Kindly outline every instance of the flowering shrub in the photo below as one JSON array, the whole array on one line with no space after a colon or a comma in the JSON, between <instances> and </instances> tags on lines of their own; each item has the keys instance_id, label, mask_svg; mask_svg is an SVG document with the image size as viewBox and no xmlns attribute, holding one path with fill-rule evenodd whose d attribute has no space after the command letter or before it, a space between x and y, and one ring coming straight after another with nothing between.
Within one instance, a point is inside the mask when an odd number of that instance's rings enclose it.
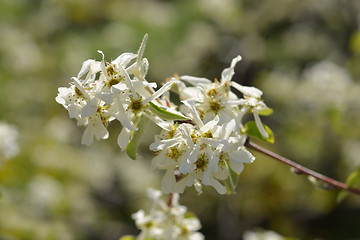
<instances>
[{"instance_id":1,"label":"flowering shrub","mask_svg":"<svg viewBox=\"0 0 360 240\"><path fill-rule=\"evenodd\" d=\"M156 155L152 161L152 168L165 171L161 187L162 192L169 194L168 205L160 199L161 191L149 190L148 195L152 202L152 206L148 216L142 209L132 216L141 232L137 239L203 239L202 234L195 232L201 227L196 217L185 218L186 208L178 204L179 193L183 193L186 187L193 186L200 195L203 185L211 186L220 194L235 193L238 175L244 170L244 163L252 163L256 158L247 150L249 146L257 150L261 149L256 145L247 141L248 135L272 143L274 139L273 133L260 119L260 115L269 115L273 112L262 100L262 91L254 87L244 86L232 81L236 64L242 59L237 55L232 61L229 68L223 69L220 80L211 81L205 78L189 76L174 76L156 90L157 84L146 80L149 64L147 59L143 57L148 36L146 34L137 53L124 53L111 62L106 62L103 52L98 51L102 57L102 61L88 60L84 62L77 77L73 77L69 87L60 87L56 100L68 110L70 118L76 119L79 126L86 126L81 142L86 145L92 145L94 137L98 140L108 138L109 134L107 127L111 122L117 120L123 126L117 141L121 150L125 151L131 159L136 159L138 145L149 121L152 121L161 128L160 134L155 136L155 140L149 147ZM312 175L312 172L300 167L279 156L263 151L266 154L296 168L297 173L309 175L321 180L323 175ZM336 181L329 181L330 186L334 186L348 190L346 186ZM253 115L254 121L244 122L244 116L249 113ZM176 105L172 100L174 96L178 97L180 104ZM133 239L131 236L122 239Z\"/></svg>"}]
</instances>

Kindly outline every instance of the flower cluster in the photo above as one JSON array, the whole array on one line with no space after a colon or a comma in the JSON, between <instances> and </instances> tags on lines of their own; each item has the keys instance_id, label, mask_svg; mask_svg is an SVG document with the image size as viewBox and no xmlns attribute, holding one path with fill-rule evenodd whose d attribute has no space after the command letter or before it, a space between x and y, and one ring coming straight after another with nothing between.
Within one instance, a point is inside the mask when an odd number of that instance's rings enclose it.
<instances>
[{"instance_id":1,"label":"flower cluster","mask_svg":"<svg viewBox=\"0 0 360 240\"><path fill-rule=\"evenodd\" d=\"M56 101L61 104L68 110L70 118L76 119L79 126L87 126L82 138L82 143L86 145L92 145L94 137L98 140L108 138L109 134L106 128L110 122L116 119L122 124L123 129L119 136L118 141L119 146L124 150L130 138L130 132L136 130L136 123L143 114L152 120L162 127L166 126L166 122L150 112L149 107L149 103L157 98L171 88L171 81L155 92L156 84L147 82L145 78L149 67L148 60L142 57L145 47L147 36L146 34L137 54L129 53L124 53L109 63L105 61L103 52L98 51L102 56L102 61L97 61L90 59L84 62L80 71L76 77L73 77L69 87L59 87Z\"/></svg>"},{"instance_id":2,"label":"flower cluster","mask_svg":"<svg viewBox=\"0 0 360 240\"><path fill-rule=\"evenodd\" d=\"M179 204L179 195L175 194L172 196L171 203L167 203L161 199L162 192L154 189L147 189L148 196L151 201L151 207L149 212L147 215L142 209L132 215L132 217L135 221L137 226L142 232L137 236L137 240L149 239L164 240L202 240L205 238L201 233L197 232L201 227L200 221L198 219L195 215L188 212L186 207Z\"/></svg>"},{"instance_id":3,"label":"flower cluster","mask_svg":"<svg viewBox=\"0 0 360 240\"><path fill-rule=\"evenodd\" d=\"M193 186L201 194L202 185L209 185L215 188L219 194L224 194L234 191L237 181L237 177L242 171L245 163L251 163L255 159L244 146L247 135L254 135L264 140L269 139L272 132L261 121L259 115L268 115L273 111L266 106L261 97L263 92L256 88L244 86L232 81L236 64L242 59L239 55L232 60L230 67L223 70L220 79L213 82L209 79L189 76L174 76L155 92L156 84L147 82L145 78L149 67L147 59L143 57L147 36L146 34L137 54L129 53L124 53L109 63L104 60L104 55L100 50L102 61L89 60L85 61L77 77L73 77L69 87L60 87L56 101L64 106L69 112L70 117L76 119L79 125L87 126L82 138L82 143L91 145L94 137L99 140L107 138L109 134L106 127L112 120L118 120L123 128L118 138L118 143L121 149L126 151L130 157L136 158L136 146L144 129L143 119L150 119L163 129L161 134L155 137L155 142L149 146L157 155L152 162L153 169L166 170L162 183L162 191L166 193L182 193L187 186ZM177 93L181 103L178 107L170 101L170 92ZM252 113L255 121L243 124L243 116L247 113ZM238 97L234 90L243 96ZM174 177L177 172L179 177Z\"/></svg>"}]
</instances>

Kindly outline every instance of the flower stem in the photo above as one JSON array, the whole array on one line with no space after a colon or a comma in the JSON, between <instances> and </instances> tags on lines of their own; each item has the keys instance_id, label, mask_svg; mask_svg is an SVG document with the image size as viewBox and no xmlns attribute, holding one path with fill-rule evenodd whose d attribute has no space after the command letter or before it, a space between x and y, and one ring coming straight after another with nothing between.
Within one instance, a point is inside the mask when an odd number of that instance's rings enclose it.
<instances>
[{"instance_id":1,"label":"flower stem","mask_svg":"<svg viewBox=\"0 0 360 240\"><path fill-rule=\"evenodd\" d=\"M173 197L173 193L169 193L168 198L167 204L169 208L170 207L171 207ZM180 180L182 176L182 175L179 171L175 171L174 173L176 181L176 182L180 181Z\"/></svg>"},{"instance_id":2,"label":"flower stem","mask_svg":"<svg viewBox=\"0 0 360 240\"><path fill-rule=\"evenodd\" d=\"M245 144L247 148L255 150L268 156L292 167L292 168L296 174L310 176L316 179L326 186L326 189L338 188L355 194L360 195L360 189L353 188L349 187L344 183L328 177L321 174L305 167L290 160L273 152L258 145L250 141L249 137Z\"/></svg>"}]
</instances>

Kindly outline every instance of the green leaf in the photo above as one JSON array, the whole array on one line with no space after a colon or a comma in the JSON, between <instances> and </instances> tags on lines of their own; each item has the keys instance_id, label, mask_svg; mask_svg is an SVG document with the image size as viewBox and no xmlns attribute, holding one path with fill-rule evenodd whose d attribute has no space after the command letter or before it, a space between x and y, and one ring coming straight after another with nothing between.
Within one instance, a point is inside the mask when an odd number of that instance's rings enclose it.
<instances>
[{"instance_id":1,"label":"green leaf","mask_svg":"<svg viewBox=\"0 0 360 240\"><path fill-rule=\"evenodd\" d=\"M270 143L274 143L275 142L274 135L272 131L267 125L263 124L265 131L268 133L269 137L265 139L266 138L263 138L256 125L255 121L250 121L245 124L245 133L249 136L255 137L256 138Z\"/></svg>"},{"instance_id":2,"label":"green leaf","mask_svg":"<svg viewBox=\"0 0 360 240\"><path fill-rule=\"evenodd\" d=\"M196 214L192 212L186 212L184 215L185 218L197 218Z\"/></svg>"},{"instance_id":3,"label":"green leaf","mask_svg":"<svg viewBox=\"0 0 360 240\"><path fill-rule=\"evenodd\" d=\"M348 177L346 181L346 185L349 187L353 188L357 186L360 182L360 168L357 169L357 170L351 173ZM337 197L337 202L340 203L344 198L348 196L349 192L345 190L341 190L343 191L340 191Z\"/></svg>"},{"instance_id":4,"label":"green leaf","mask_svg":"<svg viewBox=\"0 0 360 240\"><path fill-rule=\"evenodd\" d=\"M189 118L188 118L181 113L170 108L168 108L164 106L160 106L157 104L153 102L149 102L150 107L149 109L155 114L161 118L167 120L189 120Z\"/></svg>"},{"instance_id":5,"label":"green leaf","mask_svg":"<svg viewBox=\"0 0 360 240\"><path fill-rule=\"evenodd\" d=\"M142 136L149 121L149 119L143 115L140 119L137 125L137 130L131 132L131 139L128 144L126 148L126 152L129 157L134 160L136 160L136 156L139 144Z\"/></svg>"},{"instance_id":6,"label":"green leaf","mask_svg":"<svg viewBox=\"0 0 360 240\"><path fill-rule=\"evenodd\" d=\"M127 235L122 237L118 240L135 240L136 238L136 237L131 235Z\"/></svg>"},{"instance_id":7,"label":"green leaf","mask_svg":"<svg viewBox=\"0 0 360 240\"><path fill-rule=\"evenodd\" d=\"M272 109L268 107L265 107L259 110L258 111L259 115L266 116L268 116L272 114L273 113L273 109Z\"/></svg>"},{"instance_id":8,"label":"green leaf","mask_svg":"<svg viewBox=\"0 0 360 240\"><path fill-rule=\"evenodd\" d=\"M239 174L234 171L229 167L230 173L229 177L224 181L226 189L227 189L227 194L237 193L236 192L236 187L238 183Z\"/></svg>"}]
</instances>

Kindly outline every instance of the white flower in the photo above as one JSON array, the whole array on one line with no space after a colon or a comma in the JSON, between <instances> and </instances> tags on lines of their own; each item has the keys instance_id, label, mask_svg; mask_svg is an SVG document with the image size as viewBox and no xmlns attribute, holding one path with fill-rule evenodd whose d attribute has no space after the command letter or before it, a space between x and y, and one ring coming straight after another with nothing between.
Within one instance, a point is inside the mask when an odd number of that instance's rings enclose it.
<instances>
[{"instance_id":1,"label":"white flower","mask_svg":"<svg viewBox=\"0 0 360 240\"><path fill-rule=\"evenodd\" d=\"M168 82L157 91L154 90L156 83L148 83L145 79L148 69L148 62L146 58L143 58L147 36L145 35L137 54L129 53L124 53L109 63L105 61L105 57L103 51L98 51L102 56L102 61L87 60L83 63L77 77L73 77L69 87L61 87L55 101L61 104L68 110L70 118L75 118L79 126L86 126L82 139L82 143L88 145L92 144L94 137L98 140L108 138L109 134L106 128L110 122L116 119L122 124L123 128L118 138L118 145L124 150L130 139L131 132L137 129L136 124L139 118L144 115L163 128L167 128L168 122L161 119L152 113L149 109L149 103L157 100L157 104L161 104L159 97L170 89L173 81Z\"/></svg>"},{"instance_id":2,"label":"white flower","mask_svg":"<svg viewBox=\"0 0 360 240\"><path fill-rule=\"evenodd\" d=\"M0 160L5 159L9 159L14 157L18 154L19 150L18 141L18 135L19 135L18 131L16 127L3 122L0 122Z\"/></svg>"},{"instance_id":3,"label":"white flower","mask_svg":"<svg viewBox=\"0 0 360 240\"><path fill-rule=\"evenodd\" d=\"M220 82L216 80L213 82L208 79L189 76L181 76L176 82L181 100L191 99L196 102L196 108L202 120L206 123L219 114L221 121L229 121L232 119L236 119L237 123L241 126L242 117L247 111L251 111L253 113L256 124L261 134L264 138L268 138L269 136L262 124L262 123L258 114L270 110L261 99L262 91L254 87L246 87L232 81L236 64L241 60L241 56L237 56L232 61L230 67L223 70ZM231 86L243 94L243 98L239 98L231 90ZM192 85L194 87L188 87L185 83ZM241 110L236 106L242 106Z\"/></svg>"},{"instance_id":4,"label":"white flower","mask_svg":"<svg viewBox=\"0 0 360 240\"><path fill-rule=\"evenodd\" d=\"M192 214L189 214L186 207L179 204L179 194L173 194L171 204L167 203L161 199L161 192L153 189L148 189L148 196L151 201L151 207L149 212L147 215L144 210L140 210L132 215L132 217L135 221L136 225L141 231L136 239L139 240L147 239L168 240L203 240L204 236L197 231L202 227L197 217Z\"/></svg>"},{"instance_id":5,"label":"white flower","mask_svg":"<svg viewBox=\"0 0 360 240\"><path fill-rule=\"evenodd\" d=\"M231 81L232 77L234 73L235 64L241 60L241 56L237 56L237 57L233 59L230 68L224 69L222 73L222 77L220 82L216 80L215 82L210 81L209 79L189 76L181 76L177 82L178 87L179 91L180 99L183 100L191 99L197 102L196 107L200 113L201 118L205 123L209 121L218 115L224 120L228 121L234 118L238 118L239 111L233 106L229 105L227 101L237 99L236 95L230 91ZM190 84L195 87L187 87L184 82Z\"/></svg>"},{"instance_id":6,"label":"white flower","mask_svg":"<svg viewBox=\"0 0 360 240\"><path fill-rule=\"evenodd\" d=\"M245 136L240 134L239 127L234 119L228 122L221 123L218 116L205 124L202 121L195 108L195 103L191 100L182 101L188 107L193 121L195 125L185 123L173 126L172 130L167 132L163 131L162 135L157 137L157 141L150 145L151 150L159 153L152 161L153 168L164 169L166 172L162 181L162 191L166 193L173 192L183 192L186 186L190 186L194 185L196 190L201 194L201 185L211 185L221 194L225 194L228 189L220 182L229 178L231 170L239 174L243 169L243 163L250 163L254 161L254 157L244 148ZM182 176L177 182L173 171L179 171Z\"/></svg>"},{"instance_id":7,"label":"white flower","mask_svg":"<svg viewBox=\"0 0 360 240\"><path fill-rule=\"evenodd\" d=\"M255 121L257 127L263 138L267 139L269 136L264 127L259 116L259 112L264 111L270 110L262 100L261 97L263 93L262 92L262 91L254 87L251 87L243 86L234 82L233 81L232 86L238 90L244 95L244 99L233 100L228 102L228 104L233 105L240 105L243 107L241 110L243 114L250 110L254 113L253 114Z\"/></svg>"}]
</instances>

